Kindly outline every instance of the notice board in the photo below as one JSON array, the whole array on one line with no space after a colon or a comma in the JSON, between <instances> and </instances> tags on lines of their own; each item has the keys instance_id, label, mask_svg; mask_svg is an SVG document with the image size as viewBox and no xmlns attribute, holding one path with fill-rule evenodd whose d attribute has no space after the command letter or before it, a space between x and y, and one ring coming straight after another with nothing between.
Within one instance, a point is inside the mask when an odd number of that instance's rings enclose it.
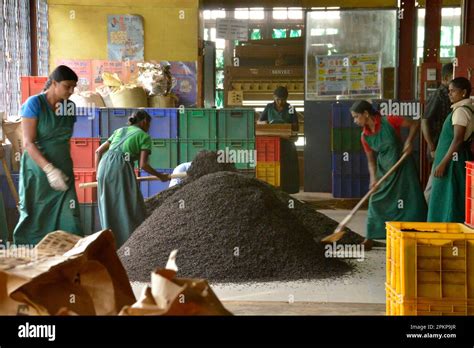
<instances>
[{"instance_id":1,"label":"notice board","mask_svg":"<svg viewBox=\"0 0 474 348\"><path fill-rule=\"evenodd\" d=\"M319 55L315 56L316 62L316 94L321 97L330 96L345 96L349 97L364 96L368 96L379 97L381 92L381 53L376 53L372 54L361 54L329 55Z\"/></svg>"}]
</instances>

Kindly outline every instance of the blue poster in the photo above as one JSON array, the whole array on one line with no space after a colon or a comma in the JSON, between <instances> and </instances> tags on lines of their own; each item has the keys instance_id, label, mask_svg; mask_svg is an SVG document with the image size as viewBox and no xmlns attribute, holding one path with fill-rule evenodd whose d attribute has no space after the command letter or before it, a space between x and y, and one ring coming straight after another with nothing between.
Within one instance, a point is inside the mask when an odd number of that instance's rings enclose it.
<instances>
[{"instance_id":1,"label":"blue poster","mask_svg":"<svg viewBox=\"0 0 474 348\"><path fill-rule=\"evenodd\" d=\"M143 17L136 15L108 15L108 60L128 61L144 61L144 40Z\"/></svg>"},{"instance_id":2,"label":"blue poster","mask_svg":"<svg viewBox=\"0 0 474 348\"><path fill-rule=\"evenodd\" d=\"M185 107L196 107L197 103L197 67L196 62L166 61L161 61L162 66L170 65L170 70L174 81L172 91L179 99L177 106L183 105Z\"/></svg>"}]
</instances>

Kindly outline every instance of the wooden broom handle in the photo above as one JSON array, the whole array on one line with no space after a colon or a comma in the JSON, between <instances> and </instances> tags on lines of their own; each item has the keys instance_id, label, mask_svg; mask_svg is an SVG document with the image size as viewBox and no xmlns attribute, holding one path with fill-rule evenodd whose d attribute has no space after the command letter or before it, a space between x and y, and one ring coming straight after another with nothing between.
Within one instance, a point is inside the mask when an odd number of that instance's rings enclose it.
<instances>
[{"instance_id":1,"label":"wooden broom handle","mask_svg":"<svg viewBox=\"0 0 474 348\"><path fill-rule=\"evenodd\" d=\"M395 164L391 167L387 173L380 178L376 183L365 195L352 210L349 215L347 215L345 219L338 225L342 226L346 225L353 216L367 200L376 190L382 182L383 182L392 174L393 174L409 154L405 152ZM338 228L335 230L339 230L339 226Z\"/></svg>"},{"instance_id":2,"label":"wooden broom handle","mask_svg":"<svg viewBox=\"0 0 474 348\"><path fill-rule=\"evenodd\" d=\"M137 181L141 182L142 181L153 181L160 180L158 177L154 176L148 176L146 177L136 177ZM90 182L88 183L83 183L79 184L79 188L90 188L97 187L97 182ZM186 177L186 173L179 173L175 174L170 174L170 179L180 179Z\"/></svg>"}]
</instances>

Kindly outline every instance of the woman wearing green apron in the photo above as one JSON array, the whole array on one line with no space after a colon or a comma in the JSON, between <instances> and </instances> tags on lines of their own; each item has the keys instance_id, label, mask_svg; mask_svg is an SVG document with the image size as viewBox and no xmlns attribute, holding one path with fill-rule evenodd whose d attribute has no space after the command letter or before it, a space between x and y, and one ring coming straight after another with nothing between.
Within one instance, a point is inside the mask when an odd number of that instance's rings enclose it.
<instances>
[{"instance_id":1,"label":"woman wearing green apron","mask_svg":"<svg viewBox=\"0 0 474 348\"><path fill-rule=\"evenodd\" d=\"M295 144L296 138L286 139L281 139L280 145L281 167L281 189L288 193L299 193L299 177L298 156ZM286 87L280 86L274 92L274 102L267 105L261 115L259 121L262 122L268 122L269 124L288 123L292 124L292 131L298 131L298 120L296 112L292 106L287 103L288 92Z\"/></svg>"},{"instance_id":2,"label":"woman wearing green apron","mask_svg":"<svg viewBox=\"0 0 474 348\"><path fill-rule=\"evenodd\" d=\"M141 110L135 112L129 119L129 126L116 130L108 140L96 150L96 164L98 187L99 212L102 229L111 229L115 236L117 248L124 244L135 229L144 221L146 214L144 200L134 173L134 162L139 160L140 168L163 181L169 181L169 175L156 172L148 163L148 157L151 152L152 144L148 131L150 126L151 118L149 114Z\"/></svg>"},{"instance_id":3,"label":"woman wearing green apron","mask_svg":"<svg viewBox=\"0 0 474 348\"><path fill-rule=\"evenodd\" d=\"M35 245L47 234L57 230L61 230L81 236L83 235L78 202L74 184L73 165L70 155L70 140L76 119L74 115L70 115L68 98L72 95L78 79L77 75L69 68L65 66L59 66L52 73L45 87L45 93L30 97L21 108L24 148L20 166L19 195L20 218L13 235L15 244L22 245Z\"/></svg>"},{"instance_id":4,"label":"woman wearing green apron","mask_svg":"<svg viewBox=\"0 0 474 348\"><path fill-rule=\"evenodd\" d=\"M371 196L369 200L366 239L363 243L366 251L373 247L373 239L386 239L385 221L426 221L427 206L419 180L414 160L410 155L392 175L387 178ZM399 160L403 152L412 153L412 142L419 127L419 122L403 117L392 116L384 117L374 110L371 104L366 101L358 101L351 108L351 113L355 123L363 128L361 140L368 159L368 164L370 176L370 188ZM403 145L400 134L400 127L409 127L410 133ZM375 160L374 151L378 154Z\"/></svg>"},{"instance_id":5,"label":"woman wearing green apron","mask_svg":"<svg viewBox=\"0 0 474 348\"><path fill-rule=\"evenodd\" d=\"M471 87L469 80L463 77L459 77L452 80L449 85L449 95L452 111L447 117L444 123L438 142L433 165L434 175L432 186L432 191L429 203L428 216L428 222L459 222L461 223L465 221L465 182L466 178L465 167L465 161L471 160L471 156L470 149L467 142L471 135L474 129L473 124L473 106L470 99Z\"/></svg>"}]
</instances>

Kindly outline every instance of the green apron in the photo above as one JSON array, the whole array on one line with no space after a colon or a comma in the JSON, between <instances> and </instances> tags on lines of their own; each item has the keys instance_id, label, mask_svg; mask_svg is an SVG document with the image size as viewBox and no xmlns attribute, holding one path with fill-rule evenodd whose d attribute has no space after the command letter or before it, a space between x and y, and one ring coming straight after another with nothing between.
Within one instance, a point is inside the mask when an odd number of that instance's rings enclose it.
<instances>
[{"instance_id":1,"label":"green apron","mask_svg":"<svg viewBox=\"0 0 474 348\"><path fill-rule=\"evenodd\" d=\"M285 139L281 139L280 144L280 151L281 161L280 159L281 171L280 178L282 190L288 193L298 193L300 188L299 181L299 167L297 150L293 141ZM268 111L268 124L285 123L291 123L288 112L286 109L279 113L274 107L270 107Z\"/></svg>"},{"instance_id":2,"label":"green apron","mask_svg":"<svg viewBox=\"0 0 474 348\"><path fill-rule=\"evenodd\" d=\"M36 145L45 158L69 177L68 184L70 188L66 191L57 191L50 187L47 176L25 150L22 156L20 168L19 191L20 203L19 201L20 214L19 221L14 231L14 243L20 245L24 244L35 245L48 233L59 230L82 236L83 232L80 219L80 211L76 193L72 160L70 154L70 141L76 116L57 116L48 104L44 94L39 95L41 106L41 112L38 117Z\"/></svg>"},{"instance_id":3,"label":"green apron","mask_svg":"<svg viewBox=\"0 0 474 348\"><path fill-rule=\"evenodd\" d=\"M415 163L413 157L409 156L402 163L398 169L381 184L375 193L371 195L369 202L366 239L386 239L385 221L397 221L422 222L426 221L426 215L427 207L421 186L418 180L418 176ZM381 118L381 127L378 133L371 135L363 135L368 144L377 154L377 167L376 176L379 180L399 159L402 152L402 144L394 129L385 118Z\"/></svg>"},{"instance_id":4,"label":"green apron","mask_svg":"<svg viewBox=\"0 0 474 348\"><path fill-rule=\"evenodd\" d=\"M429 203L428 218L428 222L464 222L465 216L465 161L469 160L469 151L464 145L461 151L459 151L457 161L451 160L447 166L443 177L433 177L431 195ZM441 162L448 150L454 138L454 128L452 124L452 119L453 111L447 117L444 123L437 145L433 167L436 168Z\"/></svg>"},{"instance_id":5,"label":"green apron","mask_svg":"<svg viewBox=\"0 0 474 348\"><path fill-rule=\"evenodd\" d=\"M115 236L117 249L124 244L133 232L145 219L145 207L144 200L134 173L133 164L134 159L126 160L123 152L122 145L127 139L140 131L132 132L127 135L127 127L123 127L120 133L120 141L111 147L100 161L97 178L98 180L99 212L102 229L111 229Z\"/></svg>"}]
</instances>

